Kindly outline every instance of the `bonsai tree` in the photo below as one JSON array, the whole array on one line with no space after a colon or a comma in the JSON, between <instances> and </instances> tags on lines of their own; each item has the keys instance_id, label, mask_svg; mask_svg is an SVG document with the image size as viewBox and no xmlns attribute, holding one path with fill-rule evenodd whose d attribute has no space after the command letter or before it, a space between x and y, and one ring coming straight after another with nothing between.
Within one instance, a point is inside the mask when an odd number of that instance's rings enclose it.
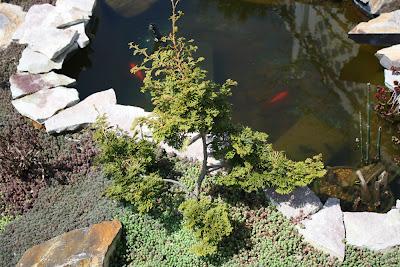
<instances>
[{"instance_id":1,"label":"bonsai tree","mask_svg":"<svg viewBox=\"0 0 400 267\"><path fill-rule=\"evenodd\" d=\"M247 191L257 190L270 186L275 187L279 193L288 193L298 186L303 186L311 183L314 179L326 175L320 155L302 162L294 162L287 159L282 152L276 152L267 141L268 136L264 133L256 132L247 127L233 125L231 118L231 107L228 101L232 87L238 84L234 81L229 79L221 85L207 79L207 71L201 68L200 64L205 58L195 56L197 49L193 42L177 35L178 31L177 22L183 13L177 10L177 6L180 0L171 0L172 8L172 29L170 34L162 39L164 45L151 54L134 43L129 44L135 55L140 55L144 58L142 64L131 69L132 74L143 70L146 75L143 82L142 92L150 92L152 102L154 106L153 116L143 119L140 123L145 123L153 130L153 138L158 142L162 141L177 149L181 149L190 144L198 138L202 140L203 159L200 173L191 196L199 199L203 182L209 174L225 167L229 174L221 179L222 183L244 187ZM216 165L208 164L210 150L217 159L221 160L224 164Z\"/></svg>"},{"instance_id":2,"label":"bonsai tree","mask_svg":"<svg viewBox=\"0 0 400 267\"><path fill-rule=\"evenodd\" d=\"M105 172L113 178L113 184L108 191L109 196L132 203L141 212L148 212L160 205L160 199L166 198L165 192L177 187L186 195L180 203L179 210L183 216L184 226L190 229L198 241L193 247L194 252L201 256L212 254L216 251L219 243L233 231L228 214L228 206L219 199L212 199L203 189L205 180L213 176L213 182L246 190L247 192L273 187L280 193L288 193L298 186L303 186L326 174L320 156L300 162L291 161L281 152L274 151L266 133L257 132L240 125L234 125L231 119L231 106L228 100L232 89L238 83L229 79L221 85L207 79L207 71L201 68L201 63L205 58L195 56L197 49L193 41L178 36L177 22L184 13L176 9L180 0L171 0L172 10L171 22L173 27L169 35L161 38L162 45L151 53L135 44L129 43L135 54L144 58L141 64L132 68L131 73L144 72L145 76L141 91L150 93L154 109L151 116L139 119L131 128L136 129L138 124L146 124L152 131L152 141L142 138L131 137L115 132L108 132L104 119L100 119L99 127L95 136L100 145L101 151L99 158ZM183 149L200 138L203 156L197 178L193 177L193 183L184 183L165 169L163 157L156 153L157 143L164 142L176 149ZM209 164L211 153L221 164ZM221 169L225 170L218 175L210 175Z\"/></svg>"}]
</instances>

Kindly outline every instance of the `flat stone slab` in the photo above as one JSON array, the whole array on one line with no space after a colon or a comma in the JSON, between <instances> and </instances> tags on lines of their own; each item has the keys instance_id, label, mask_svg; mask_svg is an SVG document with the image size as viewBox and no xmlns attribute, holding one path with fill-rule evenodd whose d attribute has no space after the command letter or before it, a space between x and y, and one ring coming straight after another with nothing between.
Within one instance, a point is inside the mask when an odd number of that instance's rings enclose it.
<instances>
[{"instance_id":1,"label":"flat stone slab","mask_svg":"<svg viewBox=\"0 0 400 267\"><path fill-rule=\"evenodd\" d=\"M115 93L113 89L108 90L96 93L88 97L82 101L78 104L70 108L64 110L49 119L45 123L46 131L49 133L61 133L67 131L73 131L84 127L95 122L97 118L100 114L104 113L104 108L109 106L116 105L116 97Z\"/></svg>"},{"instance_id":2,"label":"flat stone slab","mask_svg":"<svg viewBox=\"0 0 400 267\"><path fill-rule=\"evenodd\" d=\"M6 3L0 3L0 48L5 48L11 43L13 34L17 29L23 22L25 17L25 13L20 6L10 4Z\"/></svg>"},{"instance_id":3,"label":"flat stone slab","mask_svg":"<svg viewBox=\"0 0 400 267\"><path fill-rule=\"evenodd\" d=\"M400 245L400 209L393 209L385 214L374 213L370 212L344 212L344 221L346 232L346 239L348 244L362 248L367 248L376 251L380 251L392 248L396 246Z\"/></svg>"},{"instance_id":4,"label":"flat stone slab","mask_svg":"<svg viewBox=\"0 0 400 267\"><path fill-rule=\"evenodd\" d=\"M122 226L118 220L108 221L93 225L89 227L70 231L31 248L27 250L17 264L17 267L46 266L89 266L96 267L109 266L110 257L111 257L116 248L116 244L120 236Z\"/></svg>"},{"instance_id":5,"label":"flat stone slab","mask_svg":"<svg viewBox=\"0 0 400 267\"><path fill-rule=\"evenodd\" d=\"M276 206L279 211L287 218L303 218L315 213L321 209L323 205L319 198L315 194L310 188L306 187L300 187L295 189L292 193L285 195L278 194L275 190L271 189L266 189L265 192L272 204Z\"/></svg>"},{"instance_id":6,"label":"flat stone slab","mask_svg":"<svg viewBox=\"0 0 400 267\"><path fill-rule=\"evenodd\" d=\"M396 11L394 10L400 9L400 2L397 0L353 0L355 4L361 8L367 15L373 16L378 15L382 13Z\"/></svg>"},{"instance_id":7,"label":"flat stone slab","mask_svg":"<svg viewBox=\"0 0 400 267\"><path fill-rule=\"evenodd\" d=\"M61 8L67 10L74 8L79 9L85 11L90 17L92 14L92 12L94 7L96 3L96 0L57 0L56 5L57 8Z\"/></svg>"},{"instance_id":8,"label":"flat stone slab","mask_svg":"<svg viewBox=\"0 0 400 267\"><path fill-rule=\"evenodd\" d=\"M329 198L322 209L316 213L312 215L310 219L306 219L300 223L302 223L303 227L298 227L299 233L311 244L316 248L332 256L336 257L343 262L345 255L345 230L343 220L343 214L340 205L340 200L335 198Z\"/></svg>"},{"instance_id":9,"label":"flat stone slab","mask_svg":"<svg viewBox=\"0 0 400 267\"><path fill-rule=\"evenodd\" d=\"M400 68L400 45L395 45L390 47L382 49L376 52L376 57L380 60L380 64L385 68L387 69L391 69L392 67L399 68Z\"/></svg>"},{"instance_id":10,"label":"flat stone slab","mask_svg":"<svg viewBox=\"0 0 400 267\"><path fill-rule=\"evenodd\" d=\"M46 56L42 53L33 51L30 47L25 48L19 61L19 65L17 67L17 71L22 72L28 72L33 74L46 73L52 70L62 69L63 60L59 61L55 61L51 60Z\"/></svg>"},{"instance_id":11,"label":"flat stone slab","mask_svg":"<svg viewBox=\"0 0 400 267\"><path fill-rule=\"evenodd\" d=\"M39 123L43 123L46 120L52 116L57 112L65 108L73 105L79 102L79 95L76 89L67 88L63 87L58 87L51 89L47 89L41 90L35 93L12 101L13 105L20 114L29 118Z\"/></svg>"},{"instance_id":12,"label":"flat stone slab","mask_svg":"<svg viewBox=\"0 0 400 267\"><path fill-rule=\"evenodd\" d=\"M26 35L23 43L27 44L34 51L39 52L45 55L50 59L55 59L69 49L75 42L79 38L79 34L77 31L70 28L63 30L52 28L44 29L38 28L34 28Z\"/></svg>"},{"instance_id":13,"label":"flat stone slab","mask_svg":"<svg viewBox=\"0 0 400 267\"><path fill-rule=\"evenodd\" d=\"M366 43L374 45L392 45L400 43L400 10L398 10L388 13L383 13L378 17L367 22L363 22L359 24L355 27L349 32L349 37L355 41L361 43Z\"/></svg>"},{"instance_id":14,"label":"flat stone slab","mask_svg":"<svg viewBox=\"0 0 400 267\"><path fill-rule=\"evenodd\" d=\"M132 126L133 122L137 119L141 117L145 117L151 114L150 112L147 112L142 108L132 106L120 105L111 105L104 108L102 115L106 116L109 126L120 129L132 136L133 135ZM138 126L134 129L136 129L138 134L147 137L151 136L151 131L145 126L142 127Z\"/></svg>"},{"instance_id":15,"label":"flat stone slab","mask_svg":"<svg viewBox=\"0 0 400 267\"><path fill-rule=\"evenodd\" d=\"M42 74L18 73L11 76L10 79L11 90L13 99L14 99L30 94L34 93L43 89L48 89L61 86L68 86L73 84L77 81L64 75L53 73L55 72L48 72L50 73Z\"/></svg>"},{"instance_id":16,"label":"flat stone slab","mask_svg":"<svg viewBox=\"0 0 400 267\"><path fill-rule=\"evenodd\" d=\"M48 4L43 4L41 5L33 5L28 11L25 16L25 20L21 26L17 30L14 34L12 38L15 41L17 41L22 44L26 44L26 36L29 35L31 30L35 28L39 28L43 26L49 26L45 23L49 22L47 20L48 15L55 11L55 6Z\"/></svg>"}]
</instances>

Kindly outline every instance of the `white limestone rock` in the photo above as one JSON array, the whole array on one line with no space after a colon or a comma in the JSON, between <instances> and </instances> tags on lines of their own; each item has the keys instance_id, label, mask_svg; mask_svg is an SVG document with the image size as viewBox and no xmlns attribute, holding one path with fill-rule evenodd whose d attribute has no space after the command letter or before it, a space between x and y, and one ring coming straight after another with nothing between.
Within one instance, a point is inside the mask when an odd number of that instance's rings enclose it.
<instances>
[{"instance_id":1,"label":"white limestone rock","mask_svg":"<svg viewBox=\"0 0 400 267\"><path fill-rule=\"evenodd\" d=\"M61 133L67 131L73 131L84 127L95 122L98 116L104 113L104 109L109 106L116 105L116 96L113 88L105 91L99 92L91 95L82 101L78 104L70 108L64 110L60 112L45 122L46 131L49 133Z\"/></svg>"},{"instance_id":2,"label":"white limestone rock","mask_svg":"<svg viewBox=\"0 0 400 267\"><path fill-rule=\"evenodd\" d=\"M17 69L18 72L28 72L33 74L46 73L52 70L56 70L62 68L63 61L55 61L51 60L43 54L32 50L32 49L28 47L24 49L24 50L18 64Z\"/></svg>"},{"instance_id":3,"label":"white limestone rock","mask_svg":"<svg viewBox=\"0 0 400 267\"><path fill-rule=\"evenodd\" d=\"M26 95L31 94L44 89L48 89L56 87L64 86L68 86L73 84L77 81L64 75L53 73L55 72L48 72L50 73L42 74L18 73L15 74L10 77L10 87L12 94L13 99L15 99Z\"/></svg>"},{"instance_id":4,"label":"white limestone rock","mask_svg":"<svg viewBox=\"0 0 400 267\"><path fill-rule=\"evenodd\" d=\"M395 75L397 74L392 72L394 71L385 69L384 72L385 81L385 85L392 91L394 91L395 84L396 80L398 82L400 82L400 75Z\"/></svg>"},{"instance_id":5,"label":"white limestone rock","mask_svg":"<svg viewBox=\"0 0 400 267\"><path fill-rule=\"evenodd\" d=\"M340 200L335 198L329 198L322 209L316 213L312 215L310 219L306 219L301 222L304 227L298 227L299 232L305 239L308 242L318 249L332 256L336 257L341 261L343 261L345 256L345 246L344 242L345 236L345 231L343 219L343 214L340 205Z\"/></svg>"},{"instance_id":6,"label":"white limestone rock","mask_svg":"<svg viewBox=\"0 0 400 267\"><path fill-rule=\"evenodd\" d=\"M86 34L85 29L85 23L81 23L70 27L72 29L77 31L79 35L77 41L76 41L80 48L84 48L91 42Z\"/></svg>"},{"instance_id":7,"label":"white limestone rock","mask_svg":"<svg viewBox=\"0 0 400 267\"><path fill-rule=\"evenodd\" d=\"M303 218L315 213L321 209L323 205L319 198L315 194L310 188L306 187L300 187L295 189L292 193L285 195L278 194L275 190L271 189L265 190L266 195L273 205L275 205L280 212L287 218Z\"/></svg>"},{"instance_id":8,"label":"white limestone rock","mask_svg":"<svg viewBox=\"0 0 400 267\"><path fill-rule=\"evenodd\" d=\"M78 39L79 35L77 31L69 28L70 29L62 30L53 28L45 29L37 28L33 28L29 33L25 35L24 42L34 51L39 52L47 56L51 60L55 59L69 49L75 42Z\"/></svg>"},{"instance_id":9,"label":"white limestone rock","mask_svg":"<svg viewBox=\"0 0 400 267\"><path fill-rule=\"evenodd\" d=\"M57 87L52 89L47 89L41 90L35 93L12 101L13 105L19 113L39 123L42 123L46 120L52 116L57 112L65 108L73 105L79 102L79 95L76 89L67 88L63 87Z\"/></svg>"},{"instance_id":10,"label":"white limestone rock","mask_svg":"<svg viewBox=\"0 0 400 267\"><path fill-rule=\"evenodd\" d=\"M363 22L359 24L350 31L349 34L400 34L400 9L392 12L381 14L378 18L372 19L367 22Z\"/></svg>"},{"instance_id":11,"label":"white limestone rock","mask_svg":"<svg viewBox=\"0 0 400 267\"><path fill-rule=\"evenodd\" d=\"M385 68L387 69L391 69L392 67L399 68L400 68L400 45L395 45L390 47L379 50L375 55L380 60L380 64Z\"/></svg>"},{"instance_id":12,"label":"white limestone rock","mask_svg":"<svg viewBox=\"0 0 400 267\"><path fill-rule=\"evenodd\" d=\"M57 0L56 5L57 8L62 8L67 10L69 9L76 8L85 11L90 17L92 14L92 12L96 3L96 0Z\"/></svg>"},{"instance_id":13,"label":"white limestone rock","mask_svg":"<svg viewBox=\"0 0 400 267\"><path fill-rule=\"evenodd\" d=\"M47 19L48 15L55 11L55 6L48 4L43 4L41 5L33 5L28 11L25 17L25 20L21 26L17 30L14 34L12 38L15 41L17 41L22 44L26 44L27 42L25 38L29 35L32 29L40 28L43 26L49 26Z\"/></svg>"},{"instance_id":14,"label":"white limestone rock","mask_svg":"<svg viewBox=\"0 0 400 267\"><path fill-rule=\"evenodd\" d=\"M348 244L362 248L367 248L376 251L383 251L400 245L400 209L393 209L385 214L374 213L370 212L344 212L344 221L346 232L346 239Z\"/></svg>"},{"instance_id":15,"label":"white limestone rock","mask_svg":"<svg viewBox=\"0 0 400 267\"><path fill-rule=\"evenodd\" d=\"M0 2L0 49L5 48L11 43L13 34L17 29L23 22L25 17L25 13L20 6Z\"/></svg>"},{"instance_id":16,"label":"white limestone rock","mask_svg":"<svg viewBox=\"0 0 400 267\"><path fill-rule=\"evenodd\" d=\"M142 108L133 106L117 105L111 105L104 108L102 115L106 116L109 126L120 129L132 136L134 132L131 128L134 121L141 117L148 117L151 113L146 111ZM140 137L143 133L143 137L151 137L151 131L145 126L140 127L139 124L135 129Z\"/></svg>"}]
</instances>

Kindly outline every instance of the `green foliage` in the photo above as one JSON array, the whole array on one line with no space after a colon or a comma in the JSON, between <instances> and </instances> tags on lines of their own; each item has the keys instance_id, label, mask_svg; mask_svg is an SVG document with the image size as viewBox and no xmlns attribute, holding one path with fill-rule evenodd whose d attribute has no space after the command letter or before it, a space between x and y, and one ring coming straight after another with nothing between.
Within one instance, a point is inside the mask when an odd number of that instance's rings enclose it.
<instances>
[{"instance_id":1,"label":"green foliage","mask_svg":"<svg viewBox=\"0 0 400 267\"><path fill-rule=\"evenodd\" d=\"M107 190L107 195L115 199L126 201L135 205L139 212L147 212L151 210L164 189L164 184L157 167L156 145L152 142L143 139L137 140L133 137L124 134L119 131L108 131L106 125L104 118L100 118L97 124L97 128L94 137L100 147L100 152L97 158L98 163L101 164L104 173L108 176L113 178L113 183Z\"/></svg>"},{"instance_id":2,"label":"green foliage","mask_svg":"<svg viewBox=\"0 0 400 267\"><path fill-rule=\"evenodd\" d=\"M322 156L320 155L298 162L287 159L283 152L274 151L272 146L268 141L268 135L260 132L254 131L247 127L238 129L236 133L230 135L229 145L222 148L219 153L225 153L225 157L233 167L227 175L223 175L219 177L219 183L224 185L240 187L249 192L271 187L275 188L278 193L285 194L292 192L296 187L303 186L310 184L314 179L323 177L326 173L322 160Z\"/></svg>"},{"instance_id":3,"label":"green foliage","mask_svg":"<svg viewBox=\"0 0 400 267\"><path fill-rule=\"evenodd\" d=\"M145 121L152 128L154 138L158 141L164 141L176 148L181 148L188 134L196 132L205 133L212 133L223 124L230 120L231 112L227 97L231 95L231 87L237 84L230 79L221 85L207 79L207 71L200 68L200 63L205 59L194 57L197 49L192 40L187 40L182 37L178 38L171 33L168 37L162 38L166 45L161 47L152 54L148 54L146 49L140 49L138 45L130 44L130 48L134 49L134 54L138 54L144 57L142 65L133 68L131 72L145 71L146 75L142 89L143 92L150 92L152 102L154 106L154 116Z\"/></svg>"},{"instance_id":4,"label":"green foliage","mask_svg":"<svg viewBox=\"0 0 400 267\"><path fill-rule=\"evenodd\" d=\"M12 216L4 215L6 216L0 215L0 233L3 232L7 224L8 225L13 219L13 217Z\"/></svg>"},{"instance_id":5,"label":"green foliage","mask_svg":"<svg viewBox=\"0 0 400 267\"><path fill-rule=\"evenodd\" d=\"M17 262L25 251L32 246L39 244L65 232L84 227L107 220L113 219L117 213L118 204L102 196L103 191L111 183L101 175L94 173L87 176L83 176L74 185L61 185L44 189L40 193L32 209L26 213L18 217L6 226L5 230L0 235L0 262L2 267L15 266Z\"/></svg>"},{"instance_id":6,"label":"green foliage","mask_svg":"<svg viewBox=\"0 0 400 267\"><path fill-rule=\"evenodd\" d=\"M183 215L184 219L184 227L192 231L195 237L199 241L192 247L192 251L198 256L203 256L213 254L217 251L218 245L219 243L224 237L229 236L232 231L232 227L229 218L227 205L219 201L213 201L207 197L201 197L199 200L195 199L189 199L182 203L179 208Z\"/></svg>"}]
</instances>

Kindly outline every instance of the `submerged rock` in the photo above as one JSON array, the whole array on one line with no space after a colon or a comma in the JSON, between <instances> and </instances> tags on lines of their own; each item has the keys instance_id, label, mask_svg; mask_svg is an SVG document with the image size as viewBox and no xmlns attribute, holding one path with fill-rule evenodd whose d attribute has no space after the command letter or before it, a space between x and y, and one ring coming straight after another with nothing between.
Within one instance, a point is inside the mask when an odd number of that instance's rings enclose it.
<instances>
[{"instance_id":1,"label":"submerged rock","mask_svg":"<svg viewBox=\"0 0 400 267\"><path fill-rule=\"evenodd\" d=\"M6 3L0 3L0 49L7 47L11 43L13 34L17 29L23 22L25 17L25 13L20 6L10 4Z\"/></svg>"},{"instance_id":2,"label":"submerged rock","mask_svg":"<svg viewBox=\"0 0 400 267\"><path fill-rule=\"evenodd\" d=\"M292 218L307 217L307 216L315 213L321 209L323 205L319 198L318 198L310 188L306 187L300 187L295 189L291 194L283 195L278 193L272 189L268 189L265 191L268 198L272 204L276 206L279 211L287 218Z\"/></svg>"},{"instance_id":3,"label":"submerged rock","mask_svg":"<svg viewBox=\"0 0 400 267\"><path fill-rule=\"evenodd\" d=\"M107 0L105 1L115 12L124 17L133 17L138 15L144 12L150 8L157 0Z\"/></svg>"},{"instance_id":4,"label":"submerged rock","mask_svg":"<svg viewBox=\"0 0 400 267\"><path fill-rule=\"evenodd\" d=\"M78 266L107 267L110 263L110 259L116 248L116 244L120 236L122 226L118 220L107 221L84 228L71 231L63 234L27 250L18 263L16 267L47 266Z\"/></svg>"},{"instance_id":5,"label":"submerged rock","mask_svg":"<svg viewBox=\"0 0 400 267\"><path fill-rule=\"evenodd\" d=\"M116 105L116 97L115 93L113 89L108 90L96 93L86 98L78 104L70 108L64 110L60 112L45 122L46 131L49 133L60 133L66 131L73 131L80 128L85 127L90 124L95 122L98 116L104 113L105 108L112 105Z\"/></svg>"},{"instance_id":6,"label":"submerged rock","mask_svg":"<svg viewBox=\"0 0 400 267\"><path fill-rule=\"evenodd\" d=\"M382 49L376 52L376 57L380 60L380 64L385 68L387 69L391 69L392 67L399 68L400 68L400 45L395 45L390 47Z\"/></svg>"},{"instance_id":7,"label":"submerged rock","mask_svg":"<svg viewBox=\"0 0 400 267\"><path fill-rule=\"evenodd\" d=\"M367 22L363 22L359 24L355 27L349 32L349 37L357 42L362 43L367 43L375 45L391 45L400 43L400 10L382 14L378 17Z\"/></svg>"},{"instance_id":8,"label":"submerged rock","mask_svg":"<svg viewBox=\"0 0 400 267\"><path fill-rule=\"evenodd\" d=\"M51 89L47 89L41 90L33 94L25 96L21 98L12 101L13 105L20 114L29 118L39 123L43 123L46 120L52 116L57 112L65 108L73 105L79 102L79 95L76 89L67 88L63 87L58 87Z\"/></svg>"},{"instance_id":9,"label":"submerged rock","mask_svg":"<svg viewBox=\"0 0 400 267\"><path fill-rule=\"evenodd\" d=\"M300 234L311 244L316 248L337 258L342 261L344 260L345 252L345 246L344 242L345 236L345 230L343 220L343 214L340 205L340 200L335 198L329 198L322 209L316 213L312 215L310 219L306 219L301 222L304 228L298 228Z\"/></svg>"},{"instance_id":10,"label":"submerged rock","mask_svg":"<svg viewBox=\"0 0 400 267\"><path fill-rule=\"evenodd\" d=\"M48 89L61 86L67 86L72 84L76 82L76 80L68 77L64 75L54 73L53 71L49 73L43 74L17 73L11 76L10 81L12 95L13 99L21 97L30 94L34 93L43 89Z\"/></svg>"},{"instance_id":11,"label":"submerged rock","mask_svg":"<svg viewBox=\"0 0 400 267\"><path fill-rule=\"evenodd\" d=\"M385 250L400 245L400 209L393 209L385 214L374 213L370 212L344 212L344 220L346 232L346 239L348 244L362 248L366 248L377 251Z\"/></svg>"},{"instance_id":12,"label":"submerged rock","mask_svg":"<svg viewBox=\"0 0 400 267\"><path fill-rule=\"evenodd\" d=\"M398 9L400 9L400 1L396 0L353 0L355 4L361 8L364 12L371 16L378 15L382 13L394 11Z\"/></svg>"},{"instance_id":13,"label":"submerged rock","mask_svg":"<svg viewBox=\"0 0 400 267\"><path fill-rule=\"evenodd\" d=\"M46 73L52 70L60 69L62 68L63 60L59 60L55 61L51 60L45 55L39 52L34 51L28 47L22 52L22 55L19 61L19 65L17 67L17 71L22 72L28 72L33 74Z\"/></svg>"}]
</instances>

